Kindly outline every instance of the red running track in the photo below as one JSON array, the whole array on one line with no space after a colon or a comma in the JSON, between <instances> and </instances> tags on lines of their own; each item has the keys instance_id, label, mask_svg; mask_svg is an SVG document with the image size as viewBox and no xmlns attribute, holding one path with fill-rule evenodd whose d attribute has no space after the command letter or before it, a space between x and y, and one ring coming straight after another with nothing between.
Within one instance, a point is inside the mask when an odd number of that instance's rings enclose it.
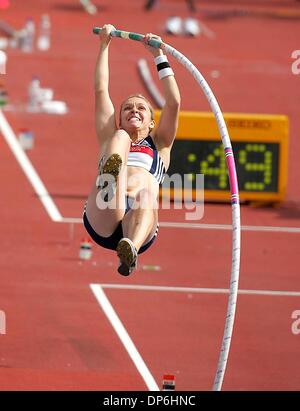
<instances>
[{"instance_id":1,"label":"red running track","mask_svg":"<svg viewBox=\"0 0 300 411\"><path fill-rule=\"evenodd\" d=\"M220 291L228 287L231 261L231 230L211 230L162 227L156 244L140 258L139 270L127 280L116 274L116 257L108 251L94 247L93 258L85 263L78 259L79 243L85 232L80 223L73 226L52 221L5 141L1 136L1 251L0 309L6 314L6 335L0 335L0 390L147 390L146 385L90 289L89 284L119 284L120 288L103 289L160 389L163 373L175 373L178 390L211 390L222 338L228 295ZM90 33L93 26L112 21L116 27L144 33L150 31L163 35L163 25L173 6L183 17L188 14L185 3L168 1L149 13L120 1L101 3L99 13L95 18L83 13L75 0L44 1L43 6L18 0L1 17L17 27L22 27L31 4L30 14L37 21L42 12L50 12L53 29L51 50L44 54L37 51L27 56L16 50L8 50L8 66L5 81L11 101L18 110L5 112L5 117L16 133L22 127L29 127L35 134L35 147L28 156L63 217L80 217L85 197L93 180L97 161L97 149L93 123L93 73L97 49L97 38ZM298 111L300 96L295 93L300 77L291 74L291 52L298 48L299 24L298 20L261 17L229 18L225 20L208 18L207 11L220 7L220 3L204 1L196 14L215 35L214 40L206 36L195 39L164 37L165 41L186 54L208 79L224 111L288 114L290 121L289 178L286 202L275 208L242 207L242 224L249 226L299 227L300 204L297 130L300 126ZM242 245L240 290L299 292L295 295L240 294L231 348L223 390L299 390L300 373L297 360L300 335L292 332L292 313L300 308L299 233L257 231L242 231ZM141 56L149 58L140 44L114 39L111 49L111 95L116 104L133 91L144 91L137 74L136 62ZM26 100L27 86L33 73L41 78L42 86L54 88L56 99L66 101L71 111L65 116L25 113L21 106ZM174 62L173 66L182 92L182 110L208 110L207 103L186 72ZM231 224L230 205L206 204L203 224ZM290 10L299 14L300 6L289 0L265 3L269 10ZM184 212L160 211L161 222L184 222ZM228 11L238 6L229 0L224 6ZM220 70L219 78L210 77L211 70ZM148 270L153 265L161 267L158 271ZM137 289L137 285L149 286L149 289ZM156 286L170 287L161 292ZM175 287L190 287L181 292ZM246 1L242 7L250 7Z\"/></svg>"}]
</instances>

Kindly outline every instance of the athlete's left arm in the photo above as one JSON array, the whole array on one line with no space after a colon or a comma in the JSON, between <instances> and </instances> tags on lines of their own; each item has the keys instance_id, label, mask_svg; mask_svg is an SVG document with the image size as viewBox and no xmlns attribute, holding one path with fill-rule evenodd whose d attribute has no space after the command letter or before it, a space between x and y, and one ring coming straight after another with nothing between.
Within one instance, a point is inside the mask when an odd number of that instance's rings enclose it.
<instances>
[{"instance_id":1,"label":"athlete's left arm","mask_svg":"<svg viewBox=\"0 0 300 411\"><path fill-rule=\"evenodd\" d=\"M162 109L160 119L158 125L155 130L154 135L155 144L159 150L165 148L171 148L175 138L178 125L178 121L180 106L180 92L176 81L174 75L169 75L161 79L161 81L163 88L163 92L165 99L165 104ZM164 54L162 49L155 48L148 45L147 42L149 38L156 38L160 40L162 39L158 36L154 35L150 33L145 36L146 47L154 57Z\"/></svg>"},{"instance_id":2,"label":"athlete's left arm","mask_svg":"<svg viewBox=\"0 0 300 411\"><path fill-rule=\"evenodd\" d=\"M171 148L175 138L177 130L180 107L180 93L174 76L171 75L166 77L161 80L163 87L165 100L165 104L162 109L160 119L155 132L154 138L158 149L166 148Z\"/></svg>"}]
</instances>

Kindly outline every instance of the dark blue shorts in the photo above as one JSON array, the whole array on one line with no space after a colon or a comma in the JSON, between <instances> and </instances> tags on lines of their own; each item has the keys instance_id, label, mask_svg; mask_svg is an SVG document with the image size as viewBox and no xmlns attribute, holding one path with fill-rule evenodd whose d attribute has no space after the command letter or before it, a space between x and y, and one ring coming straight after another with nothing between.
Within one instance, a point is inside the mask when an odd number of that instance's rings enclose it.
<instances>
[{"instance_id":1,"label":"dark blue shorts","mask_svg":"<svg viewBox=\"0 0 300 411\"><path fill-rule=\"evenodd\" d=\"M86 229L92 240L102 247L107 249L116 250L118 244L120 240L124 237L123 232L122 226L122 222L120 222L115 230L111 236L107 237L100 236L93 228L87 218L85 210L84 209L83 218L83 223ZM150 241L146 244L142 246L138 252L140 254L146 251L150 247L157 237L158 227L154 235ZM127 204L126 213L130 210L130 201L127 197Z\"/></svg>"}]
</instances>

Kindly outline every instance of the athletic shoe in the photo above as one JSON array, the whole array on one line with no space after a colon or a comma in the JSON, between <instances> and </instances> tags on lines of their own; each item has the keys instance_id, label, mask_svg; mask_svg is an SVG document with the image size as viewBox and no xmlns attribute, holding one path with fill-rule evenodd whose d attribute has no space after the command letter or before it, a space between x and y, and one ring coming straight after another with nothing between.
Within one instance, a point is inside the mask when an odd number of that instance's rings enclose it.
<instances>
[{"instance_id":1,"label":"athletic shoe","mask_svg":"<svg viewBox=\"0 0 300 411\"><path fill-rule=\"evenodd\" d=\"M103 156L99 163L98 170L99 168L99 174L97 178L96 184L97 188L101 190L101 197L104 202L111 201L115 194L116 190L116 184L118 176L121 170L122 164L122 157L118 154L113 154L104 162L105 158ZM109 182L105 176L105 175L113 176Z\"/></svg>"},{"instance_id":2,"label":"athletic shoe","mask_svg":"<svg viewBox=\"0 0 300 411\"><path fill-rule=\"evenodd\" d=\"M137 266L137 251L133 243L130 239L126 238L124 238L119 241L116 251L118 256L120 260L118 271L121 275L126 276L128 276Z\"/></svg>"},{"instance_id":3,"label":"athletic shoe","mask_svg":"<svg viewBox=\"0 0 300 411\"><path fill-rule=\"evenodd\" d=\"M183 30L185 35L196 37L197 36L200 34L201 30L199 23L196 19L189 17L190 18L186 18L183 24Z\"/></svg>"},{"instance_id":4,"label":"athletic shoe","mask_svg":"<svg viewBox=\"0 0 300 411\"><path fill-rule=\"evenodd\" d=\"M167 19L167 20L165 29L168 34L176 35L180 35L182 32L182 21L181 17L178 17L174 16Z\"/></svg>"}]
</instances>

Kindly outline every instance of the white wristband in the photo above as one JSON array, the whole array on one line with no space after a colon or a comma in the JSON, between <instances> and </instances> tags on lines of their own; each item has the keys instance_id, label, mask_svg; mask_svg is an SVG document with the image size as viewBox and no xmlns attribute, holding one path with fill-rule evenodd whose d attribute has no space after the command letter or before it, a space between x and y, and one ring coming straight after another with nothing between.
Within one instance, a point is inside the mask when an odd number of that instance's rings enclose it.
<instances>
[{"instance_id":1,"label":"white wristband","mask_svg":"<svg viewBox=\"0 0 300 411\"><path fill-rule=\"evenodd\" d=\"M168 68L163 69L158 72L159 78L160 80L168 76L174 76L174 72L173 72L172 68L168 67Z\"/></svg>"},{"instance_id":2,"label":"white wristband","mask_svg":"<svg viewBox=\"0 0 300 411\"><path fill-rule=\"evenodd\" d=\"M168 59L166 55L164 54L162 55L160 55L154 58L154 61L156 65L157 65L164 62L168 62Z\"/></svg>"},{"instance_id":3,"label":"white wristband","mask_svg":"<svg viewBox=\"0 0 300 411\"><path fill-rule=\"evenodd\" d=\"M172 69L169 64L168 59L166 55L160 55L156 57L155 58L154 60L157 67L159 78L160 80L168 76L174 75L174 73Z\"/></svg>"}]
</instances>

